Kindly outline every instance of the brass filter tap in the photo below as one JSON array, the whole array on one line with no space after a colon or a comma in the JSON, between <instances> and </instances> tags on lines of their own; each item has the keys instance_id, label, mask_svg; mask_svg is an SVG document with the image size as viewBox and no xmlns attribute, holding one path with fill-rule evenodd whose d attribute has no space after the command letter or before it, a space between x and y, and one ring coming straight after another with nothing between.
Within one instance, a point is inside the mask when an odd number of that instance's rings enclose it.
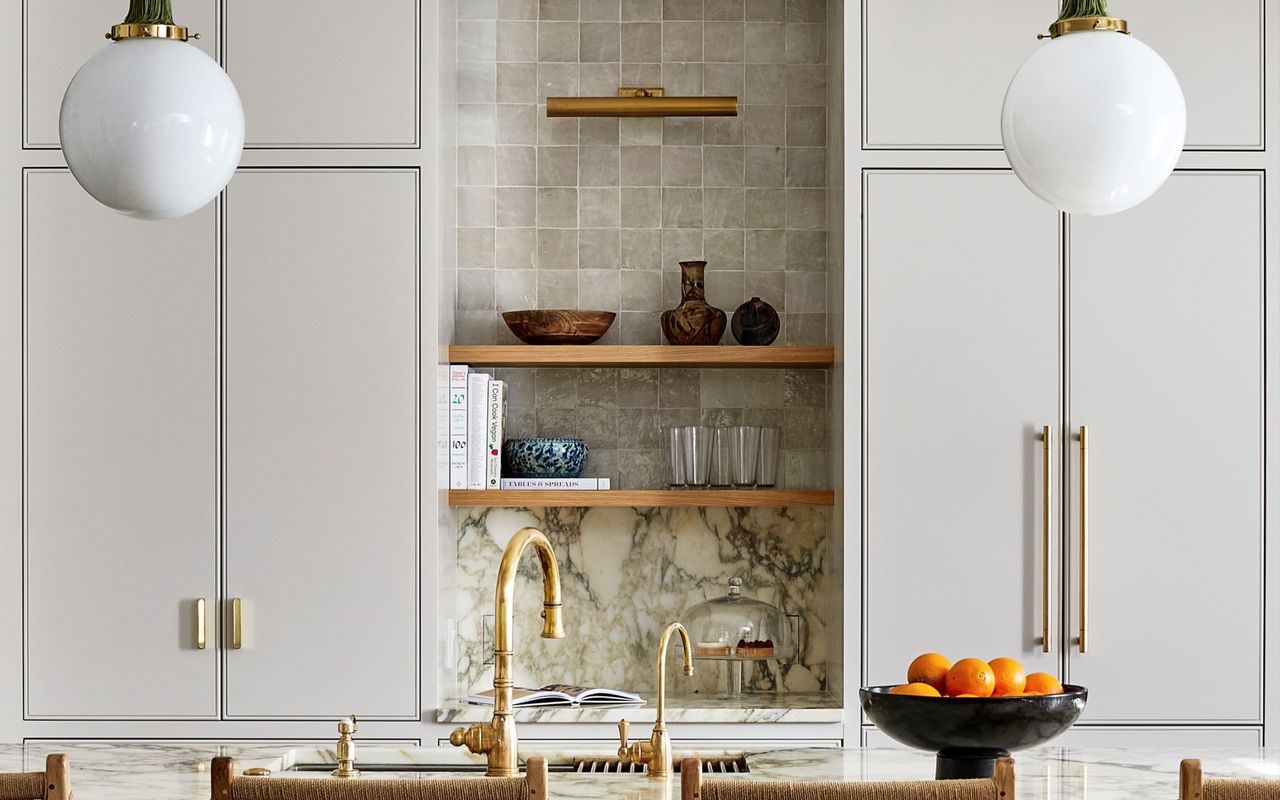
<instances>
[{"instance_id":1,"label":"brass filter tap","mask_svg":"<svg viewBox=\"0 0 1280 800\"><path fill-rule=\"evenodd\" d=\"M617 757L625 762L646 764L648 777L663 778L671 776L673 760L670 739L665 722L665 666L667 649L672 635L679 632L684 650L684 675L691 676L695 673L692 661L693 650L688 633L682 623L676 622L668 625L661 636L657 661L657 702L656 719L649 742L628 743L629 724L625 718L619 721L620 744Z\"/></svg>"},{"instance_id":2,"label":"brass filter tap","mask_svg":"<svg viewBox=\"0 0 1280 800\"><path fill-rule=\"evenodd\" d=\"M336 746L336 758L338 766L330 775L340 778L349 778L358 776L360 772L354 766L356 759L356 745L351 735L358 730L356 715L352 715L340 721L338 726L339 734L339 739Z\"/></svg>"}]
</instances>

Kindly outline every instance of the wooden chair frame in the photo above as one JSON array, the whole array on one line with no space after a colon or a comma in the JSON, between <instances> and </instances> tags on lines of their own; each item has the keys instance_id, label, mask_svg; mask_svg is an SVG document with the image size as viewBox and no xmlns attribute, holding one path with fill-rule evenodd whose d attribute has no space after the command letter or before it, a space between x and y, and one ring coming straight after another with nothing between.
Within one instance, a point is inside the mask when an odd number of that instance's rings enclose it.
<instances>
[{"instance_id":1,"label":"wooden chair frame","mask_svg":"<svg viewBox=\"0 0 1280 800\"><path fill-rule=\"evenodd\" d=\"M996 763L994 776L990 779L969 779L962 781L947 781L947 783L986 783L990 788L990 800L1015 800L1015 788L1016 778L1013 758L1001 758ZM681 764L680 776L681 786L681 800L703 800L704 781L701 769L701 761L697 759L685 759ZM860 800L868 795L867 789L874 785L878 797L885 797L884 788L893 787L892 783L878 782L872 784L855 781L850 781L838 784L842 797L848 800ZM928 800L935 795L918 793L919 783L903 781L901 800ZM757 787L764 793L777 784L771 782L729 779L714 779L705 782L710 785L739 783Z\"/></svg>"},{"instance_id":2,"label":"wooden chair frame","mask_svg":"<svg viewBox=\"0 0 1280 800\"><path fill-rule=\"evenodd\" d=\"M1183 759L1180 765L1179 800L1204 800L1206 785L1215 797L1226 799L1237 797L1244 798L1256 798L1265 797L1274 800L1280 800L1280 781L1250 780L1217 780L1205 781L1201 761L1197 759Z\"/></svg>"},{"instance_id":3,"label":"wooden chair frame","mask_svg":"<svg viewBox=\"0 0 1280 800\"><path fill-rule=\"evenodd\" d=\"M46 758L46 766L44 772L0 773L0 777L15 779L13 783L27 783L26 787L20 789L17 793L0 788L0 800L73 800L73 794L70 787L70 775L69 760L66 754L49 754Z\"/></svg>"},{"instance_id":4,"label":"wooden chair frame","mask_svg":"<svg viewBox=\"0 0 1280 800\"><path fill-rule=\"evenodd\" d=\"M245 777L238 774L235 761L228 757L218 757L213 759L211 767L211 800L236 800L236 786L244 786L246 782L254 782L273 779L257 777ZM548 768L544 757L530 757L527 762L523 781L525 785L524 797L528 800L547 800ZM327 790L340 794L344 787L356 788L385 783L401 783L399 779L382 779L365 776L353 779L328 779ZM428 791L434 784L446 783L453 786L453 779L414 781L414 788ZM326 779L299 778L293 780L313 784ZM511 779L493 779L506 781Z\"/></svg>"}]
</instances>

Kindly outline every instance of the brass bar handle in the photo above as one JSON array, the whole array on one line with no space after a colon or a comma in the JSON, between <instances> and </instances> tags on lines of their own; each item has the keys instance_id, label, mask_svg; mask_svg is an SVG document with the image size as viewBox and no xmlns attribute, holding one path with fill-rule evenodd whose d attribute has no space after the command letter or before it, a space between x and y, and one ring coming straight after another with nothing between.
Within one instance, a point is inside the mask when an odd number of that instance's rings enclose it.
<instances>
[{"instance_id":1,"label":"brass bar handle","mask_svg":"<svg viewBox=\"0 0 1280 800\"><path fill-rule=\"evenodd\" d=\"M231 601L231 649L242 649L243 641L243 611L241 598L233 598Z\"/></svg>"},{"instance_id":2,"label":"brass bar handle","mask_svg":"<svg viewBox=\"0 0 1280 800\"><path fill-rule=\"evenodd\" d=\"M1080 583L1079 606L1079 653L1087 653L1087 648L1088 578L1088 524L1087 519L1088 501L1087 497L1088 483L1087 426L1080 426L1078 434L1079 448L1079 571Z\"/></svg>"},{"instance_id":3,"label":"brass bar handle","mask_svg":"<svg viewBox=\"0 0 1280 800\"><path fill-rule=\"evenodd\" d=\"M205 650L207 646L206 609L207 602L206 598L202 597L197 599L195 606L196 620L196 627L195 646L197 650Z\"/></svg>"},{"instance_id":4,"label":"brass bar handle","mask_svg":"<svg viewBox=\"0 0 1280 800\"><path fill-rule=\"evenodd\" d=\"M1046 653L1051 652L1051 591L1050 587L1051 577L1051 464L1051 441L1052 429L1050 425L1044 425L1042 431L1042 545L1043 549L1042 562L1042 650Z\"/></svg>"}]
</instances>

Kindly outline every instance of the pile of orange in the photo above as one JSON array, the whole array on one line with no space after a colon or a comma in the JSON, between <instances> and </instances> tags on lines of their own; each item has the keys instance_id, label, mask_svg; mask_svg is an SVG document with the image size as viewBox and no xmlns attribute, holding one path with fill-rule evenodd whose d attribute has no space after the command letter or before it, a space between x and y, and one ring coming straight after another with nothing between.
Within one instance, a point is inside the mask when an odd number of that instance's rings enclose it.
<instances>
[{"instance_id":1,"label":"pile of orange","mask_svg":"<svg viewBox=\"0 0 1280 800\"><path fill-rule=\"evenodd\" d=\"M1044 695L1065 693L1062 684L1053 676L1044 672L1027 674L1020 663L1010 658L997 658L987 662L974 658L965 658L953 664L945 657L937 653L926 653L913 660L907 670L907 683L894 687L889 693L936 697L1011 697Z\"/></svg>"}]
</instances>

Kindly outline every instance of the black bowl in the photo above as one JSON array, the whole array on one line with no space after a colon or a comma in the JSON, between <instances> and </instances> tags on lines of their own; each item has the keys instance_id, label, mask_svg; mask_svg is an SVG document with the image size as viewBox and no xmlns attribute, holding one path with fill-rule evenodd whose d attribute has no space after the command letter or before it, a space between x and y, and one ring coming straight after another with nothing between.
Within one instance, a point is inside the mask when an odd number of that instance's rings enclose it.
<instances>
[{"instance_id":1,"label":"black bowl","mask_svg":"<svg viewBox=\"0 0 1280 800\"><path fill-rule=\"evenodd\" d=\"M945 698L890 694L891 685L860 689L861 705L868 718L884 733L899 742L915 748L937 752L937 778L989 777L993 774L995 758L1007 756L1012 751L1044 744L1069 729L1083 711L1087 698L1087 688L1067 684L1063 694L1001 698Z\"/></svg>"}]
</instances>

